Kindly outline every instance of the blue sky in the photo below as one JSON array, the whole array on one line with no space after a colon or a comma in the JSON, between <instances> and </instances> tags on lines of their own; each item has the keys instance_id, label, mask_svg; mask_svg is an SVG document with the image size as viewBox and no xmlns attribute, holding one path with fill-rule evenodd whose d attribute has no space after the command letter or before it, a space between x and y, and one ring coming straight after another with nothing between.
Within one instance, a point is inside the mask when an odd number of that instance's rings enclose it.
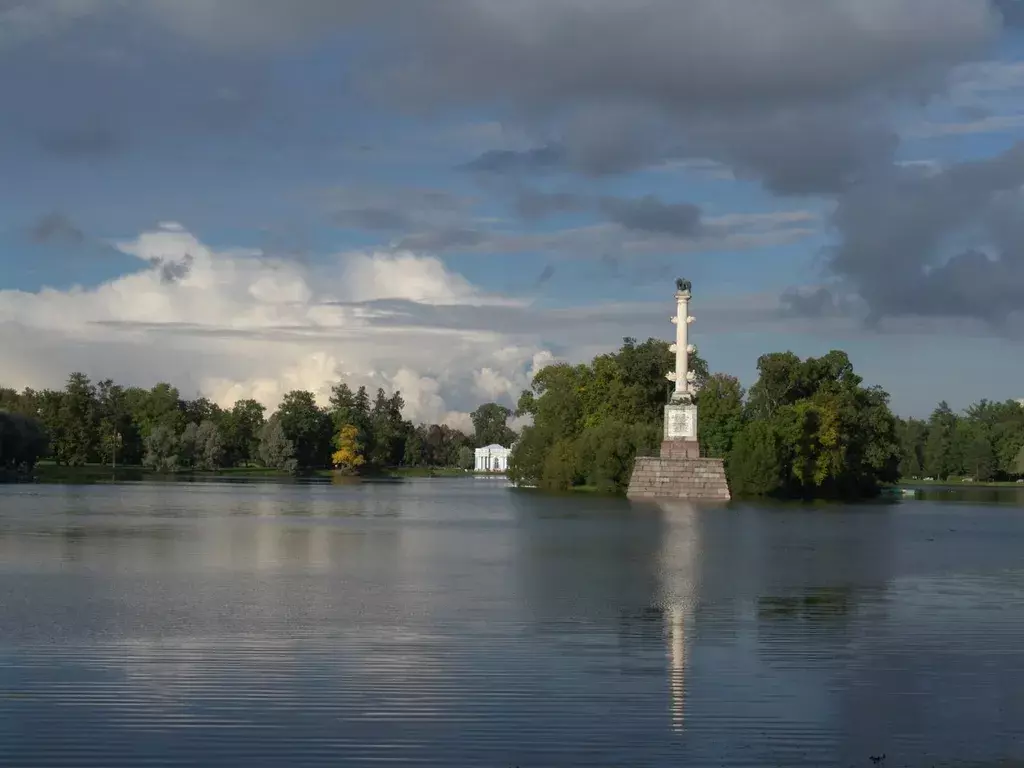
<instances>
[{"instance_id":1,"label":"blue sky","mask_svg":"<svg viewBox=\"0 0 1024 768\"><path fill-rule=\"evenodd\" d=\"M693 333L712 367L753 383L757 355L789 348L804 356L844 348L867 381L884 385L900 414L926 415L940 398L960 408L979 398L1023 397L1024 258L1014 230L1024 170L1016 145L1024 136L1024 49L1012 0L838 0L810 8L795 0L766 0L756 8L706 0L614 2L453 0L435 5L383 2L159 0L0 0L0 64L18 76L0 79L0 266L0 333L8 355L4 385L57 386L71 369L145 385L160 377L223 401L253 395L272 403L296 385L324 394L334 378L404 390L414 417L458 421L482 399L512 403L538 365L555 358L586 359L628 336L669 336L673 278L686 275L695 285Z\"/></svg>"}]
</instances>

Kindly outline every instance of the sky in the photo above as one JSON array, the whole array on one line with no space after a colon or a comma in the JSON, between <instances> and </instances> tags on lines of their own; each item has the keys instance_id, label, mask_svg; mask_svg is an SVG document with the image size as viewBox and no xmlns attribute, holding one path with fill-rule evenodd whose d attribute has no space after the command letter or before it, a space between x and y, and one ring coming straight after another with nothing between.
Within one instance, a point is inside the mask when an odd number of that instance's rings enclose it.
<instances>
[{"instance_id":1,"label":"sky","mask_svg":"<svg viewBox=\"0 0 1024 768\"><path fill-rule=\"evenodd\" d=\"M204 395L224 405L252 396L272 408L289 389L311 389L323 403L335 381L402 392L411 419L464 425L478 403L494 400L512 406L538 369L555 360L578 362L618 347L623 337L672 339L675 277L693 282L691 335L712 369L754 383L758 355L789 349L804 357L844 349L867 383L884 386L901 416L926 416L941 399L960 410L978 399L1024 398L1024 2L1003 0L437 0L0 0L0 309L0 385L58 388L72 371L142 387L169 380L187 397Z\"/></svg>"}]
</instances>

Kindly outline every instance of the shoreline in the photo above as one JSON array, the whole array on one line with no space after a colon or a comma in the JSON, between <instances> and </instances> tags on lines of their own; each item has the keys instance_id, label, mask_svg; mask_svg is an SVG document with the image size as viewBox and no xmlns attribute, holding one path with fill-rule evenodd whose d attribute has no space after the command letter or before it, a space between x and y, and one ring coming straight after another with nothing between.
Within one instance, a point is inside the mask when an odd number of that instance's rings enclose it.
<instances>
[{"instance_id":1,"label":"shoreline","mask_svg":"<svg viewBox=\"0 0 1024 768\"><path fill-rule=\"evenodd\" d=\"M6 478L16 482L78 482L82 481L107 482L154 480L164 480L168 481L249 479L298 480L317 478L330 479L335 477L356 480L369 480L415 478L453 478L457 477L476 478L506 478L504 473L481 473L454 468L399 467L352 474L333 469L316 469L292 474L283 470L260 467L237 467L214 470L184 470L172 473L160 473L141 466L122 466L114 467L92 464L74 467L40 464L32 472Z\"/></svg>"}]
</instances>

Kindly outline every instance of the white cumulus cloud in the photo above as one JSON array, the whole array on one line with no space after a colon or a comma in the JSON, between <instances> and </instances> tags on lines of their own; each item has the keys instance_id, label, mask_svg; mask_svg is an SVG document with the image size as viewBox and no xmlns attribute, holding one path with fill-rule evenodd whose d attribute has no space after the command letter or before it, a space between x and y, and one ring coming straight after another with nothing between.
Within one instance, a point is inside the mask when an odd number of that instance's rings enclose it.
<instances>
[{"instance_id":1,"label":"white cumulus cloud","mask_svg":"<svg viewBox=\"0 0 1024 768\"><path fill-rule=\"evenodd\" d=\"M341 254L316 267L267 256L255 249L212 249L176 223L165 223L115 247L141 260L139 270L96 286L33 292L0 290L0 342L5 350L5 365L0 379L5 386L60 387L69 371L81 370L94 379L109 377L123 383L146 386L169 380L188 398L202 394L227 407L239 398L255 398L272 409L289 389L308 389L324 404L335 382L403 392L408 418L468 427L467 415L486 395L510 401L527 385L537 362L551 357L541 343L525 343L484 323L455 325L430 321L432 311L523 311L526 307L507 297L489 295L433 257L404 252Z\"/></svg>"}]
</instances>

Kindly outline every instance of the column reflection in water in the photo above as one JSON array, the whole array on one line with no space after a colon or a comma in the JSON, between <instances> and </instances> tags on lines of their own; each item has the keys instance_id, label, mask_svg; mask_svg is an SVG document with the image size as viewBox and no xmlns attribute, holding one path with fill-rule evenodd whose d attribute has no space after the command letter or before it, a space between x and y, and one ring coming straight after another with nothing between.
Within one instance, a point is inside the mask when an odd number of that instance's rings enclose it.
<instances>
[{"instance_id":1,"label":"column reflection in water","mask_svg":"<svg viewBox=\"0 0 1024 768\"><path fill-rule=\"evenodd\" d=\"M698 511L694 505L682 502L660 503L665 523L664 536L659 556L660 593L659 601L665 610L671 718L674 731L683 731L685 711L685 683L687 660L686 630L692 623L698 599L699 536L697 519Z\"/></svg>"}]
</instances>

